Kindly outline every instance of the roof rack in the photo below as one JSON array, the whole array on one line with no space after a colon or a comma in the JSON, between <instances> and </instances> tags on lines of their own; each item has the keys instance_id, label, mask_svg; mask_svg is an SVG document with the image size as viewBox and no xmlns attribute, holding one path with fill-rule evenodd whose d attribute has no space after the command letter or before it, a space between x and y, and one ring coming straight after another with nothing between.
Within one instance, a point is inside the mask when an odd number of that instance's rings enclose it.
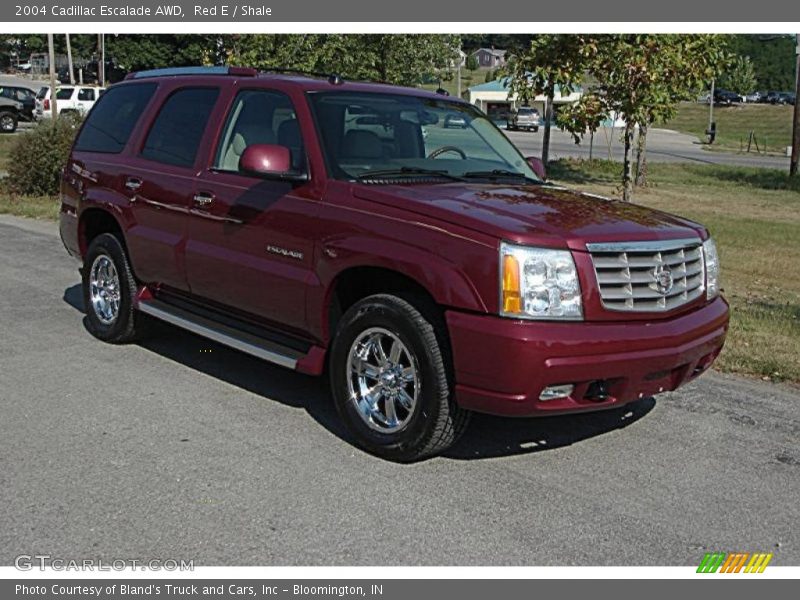
<instances>
[{"instance_id":1,"label":"roof rack","mask_svg":"<svg viewBox=\"0 0 800 600\"><path fill-rule=\"evenodd\" d=\"M199 75L255 77L259 72L255 69L245 67L225 66L189 66L184 67L160 68L129 73L125 78L126 80L131 79L191 75Z\"/></svg>"},{"instance_id":2,"label":"roof rack","mask_svg":"<svg viewBox=\"0 0 800 600\"><path fill-rule=\"evenodd\" d=\"M301 69L274 67L264 68L262 72L284 74L294 74L318 77L327 79L330 84L335 85L340 85L344 83L345 79L342 75L334 73L326 73L311 71Z\"/></svg>"}]
</instances>

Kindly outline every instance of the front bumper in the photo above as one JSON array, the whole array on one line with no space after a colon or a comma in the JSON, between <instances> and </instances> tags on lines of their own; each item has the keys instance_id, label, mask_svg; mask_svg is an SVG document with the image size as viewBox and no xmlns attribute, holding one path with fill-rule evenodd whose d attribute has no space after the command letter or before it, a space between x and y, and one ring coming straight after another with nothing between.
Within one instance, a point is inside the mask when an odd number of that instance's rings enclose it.
<instances>
[{"instance_id":1,"label":"front bumper","mask_svg":"<svg viewBox=\"0 0 800 600\"><path fill-rule=\"evenodd\" d=\"M526 321L452 311L446 313L454 360L457 402L464 408L493 414L517 416L549 415L609 408L660 392L673 390L704 372L721 351L728 328L729 313L727 301L720 297L703 307L686 314L666 320L619 322L570 322ZM575 390L567 397L544 401L538 398L546 386L573 384ZM606 397L598 397L597 389L604 389Z\"/></svg>"}]
</instances>

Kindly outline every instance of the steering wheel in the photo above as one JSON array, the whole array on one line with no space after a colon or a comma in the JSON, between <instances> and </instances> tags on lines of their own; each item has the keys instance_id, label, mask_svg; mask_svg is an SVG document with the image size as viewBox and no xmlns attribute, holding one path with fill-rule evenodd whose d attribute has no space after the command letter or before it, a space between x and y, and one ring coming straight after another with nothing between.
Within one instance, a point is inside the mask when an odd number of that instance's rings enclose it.
<instances>
[{"instance_id":1,"label":"steering wheel","mask_svg":"<svg viewBox=\"0 0 800 600\"><path fill-rule=\"evenodd\" d=\"M460 155L461 159L466 160L467 156L465 152L459 148L455 146L450 145L446 145L436 149L429 153L427 157L429 159L435 158L440 155L447 152L454 152Z\"/></svg>"}]
</instances>

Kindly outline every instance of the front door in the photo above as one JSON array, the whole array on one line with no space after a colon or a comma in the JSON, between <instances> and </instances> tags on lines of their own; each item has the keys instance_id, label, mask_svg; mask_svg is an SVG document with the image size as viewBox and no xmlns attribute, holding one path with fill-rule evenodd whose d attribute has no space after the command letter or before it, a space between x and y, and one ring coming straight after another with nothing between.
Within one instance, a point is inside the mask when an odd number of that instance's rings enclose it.
<instances>
[{"instance_id":1,"label":"front door","mask_svg":"<svg viewBox=\"0 0 800 600\"><path fill-rule=\"evenodd\" d=\"M188 281L194 295L268 321L272 321L301 330L305 330L305 290L313 274L313 240L307 222L316 215L318 204L307 192L309 185L251 176L239 171L239 160L245 148L252 144L278 144L290 148L294 169L307 170L301 131L292 102L283 92L264 89L238 91L232 103L209 167L199 175L194 196L193 217L189 222L185 255Z\"/></svg>"}]
</instances>

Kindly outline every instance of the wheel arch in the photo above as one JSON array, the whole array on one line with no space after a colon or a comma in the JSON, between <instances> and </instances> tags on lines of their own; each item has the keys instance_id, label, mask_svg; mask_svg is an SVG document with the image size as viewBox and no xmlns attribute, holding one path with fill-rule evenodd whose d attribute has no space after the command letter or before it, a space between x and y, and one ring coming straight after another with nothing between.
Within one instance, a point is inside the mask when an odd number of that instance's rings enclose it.
<instances>
[{"instance_id":1,"label":"wheel arch","mask_svg":"<svg viewBox=\"0 0 800 600\"><path fill-rule=\"evenodd\" d=\"M110 233L118 237L118 238L124 249L126 246L122 226L116 216L110 211L97 206L91 206L81 212L78 223L78 242L81 256L85 256L87 250L93 239L104 233Z\"/></svg>"}]
</instances>

